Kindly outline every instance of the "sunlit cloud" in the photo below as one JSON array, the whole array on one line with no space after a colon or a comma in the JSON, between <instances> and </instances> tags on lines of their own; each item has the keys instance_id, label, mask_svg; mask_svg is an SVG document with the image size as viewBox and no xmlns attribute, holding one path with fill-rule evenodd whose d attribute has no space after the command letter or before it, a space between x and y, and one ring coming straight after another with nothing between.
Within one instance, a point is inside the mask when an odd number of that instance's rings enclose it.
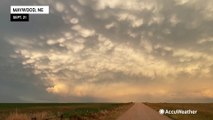
<instances>
[{"instance_id":1,"label":"sunlit cloud","mask_svg":"<svg viewBox=\"0 0 213 120\"><path fill-rule=\"evenodd\" d=\"M206 48L207 43L212 44L212 38L212 22L208 22L211 18L212 5L212 1L202 2L200 9L198 6L200 2L196 0L185 0L161 1L155 0L142 0L144 1L135 0L123 2L122 0L107 1L85 0L77 1L60 1L52 2L49 8L53 9L53 14L58 14L49 18L55 17L59 18L63 23L59 29L55 26L55 31L44 34L37 34L30 36L19 36L7 35L5 38L9 44L13 47L14 53L10 54L11 59L20 59L22 66L26 69L30 69L33 74L39 78L38 82L42 83L48 93L63 97L78 97L83 99L85 97L100 98L107 101L153 101L157 102L162 101L189 101L201 99L213 99L212 90L211 86L213 77L213 59L211 46ZM194 16L197 13L205 17ZM40 31L45 25L39 27ZM47 4L40 1L39 4ZM55 25L60 24L53 21ZM182 13L183 9L187 13Z\"/></svg>"}]
</instances>

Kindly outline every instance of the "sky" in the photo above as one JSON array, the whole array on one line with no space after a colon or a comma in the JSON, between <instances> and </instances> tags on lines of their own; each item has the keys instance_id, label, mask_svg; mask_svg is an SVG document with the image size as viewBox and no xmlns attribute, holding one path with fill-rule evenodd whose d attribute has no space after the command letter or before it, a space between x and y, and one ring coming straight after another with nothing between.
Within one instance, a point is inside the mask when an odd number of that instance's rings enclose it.
<instances>
[{"instance_id":1,"label":"sky","mask_svg":"<svg viewBox=\"0 0 213 120\"><path fill-rule=\"evenodd\" d=\"M9 0L2 0L0 6L0 102L130 102L128 101L145 102L213 102L213 13L213 0L110 0ZM30 21L21 23L9 21L10 11L10 5L49 5L50 9L50 15L30 15Z\"/></svg>"}]
</instances>

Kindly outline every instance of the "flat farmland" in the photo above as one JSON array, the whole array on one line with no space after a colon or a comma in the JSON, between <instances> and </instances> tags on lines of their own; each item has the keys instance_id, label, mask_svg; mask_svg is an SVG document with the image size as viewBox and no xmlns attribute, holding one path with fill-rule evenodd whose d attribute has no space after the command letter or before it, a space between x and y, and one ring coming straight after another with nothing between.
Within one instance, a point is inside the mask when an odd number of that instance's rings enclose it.
<instances>
[{"instance_id":1,"label":"flat farmland","mask_svg":"<svg viewBox=\"0 0 213 120\"><path fill-rule=\"evenodd\" d=\"M100 120L104 120L115 119L121 114L128 109L134 104L130 103L0 103L0 119L13 120L93 120L95 119Z\"/></svg>"},{"instance_id":2,"label":"flat farmland","mask_svg":"<svg viewBox=\"0 0 213 120\"><path fill-rule=\"evenodd\" d=\"M154 109L157 111L159 111L159 109L175 110L179 109L184 110L197 110L197 114L190 114L186 115L182 114L164 114L167 116L173 119L174 120L213 120L213 103L143 103Z\"/></svg>"}]
</instances>

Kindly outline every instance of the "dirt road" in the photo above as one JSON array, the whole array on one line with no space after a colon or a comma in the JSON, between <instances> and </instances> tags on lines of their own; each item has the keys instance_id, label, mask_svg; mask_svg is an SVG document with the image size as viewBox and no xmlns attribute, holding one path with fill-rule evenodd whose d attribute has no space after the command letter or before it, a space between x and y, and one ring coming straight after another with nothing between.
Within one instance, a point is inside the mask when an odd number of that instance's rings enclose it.
<instances>
[{"instance_id":1,"label":"dirt road","mask_svg":"<svg viewBox=\"0 0 213 120\"><path fill-rule=\"evenodd\" d=\"M162 115L161 115L156 111L149 107L141 103L135 103L135 105L134 105L128 110L117 119L118 120L172 120L166 116Z\"/></svg>"}]
</instances>

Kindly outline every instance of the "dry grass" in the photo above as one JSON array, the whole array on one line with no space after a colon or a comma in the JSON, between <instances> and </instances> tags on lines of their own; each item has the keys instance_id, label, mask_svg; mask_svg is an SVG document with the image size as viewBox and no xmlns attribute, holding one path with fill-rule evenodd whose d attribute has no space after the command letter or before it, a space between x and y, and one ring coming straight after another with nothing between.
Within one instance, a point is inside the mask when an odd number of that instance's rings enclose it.
<instances>
[{"instance_id":1,"label":"dry grass","mask_svg":"<svg viewBox=\"0 0 213 120\"><path fill-rule=\"evenodd\" d=\"M27 114L17 113L12 113L5 119L8 120L30 120L31 119Z\"/></svg>"},{"instance_id":2,"label":"dry grass","mask_svg":"<svg viewBox=\"0 0 213 120\"><path fill-rule=\"evenodd\" d=\"M32 114L20 113L14 112L16 113L12 113L8 115L10 116L6 117L6 120L32 120L32 118L36 118L36 120L42 120L47 118L51 115L49 113L45 112L40 112Z\"/></svg>"},{"instance_id":3,"label":"dry grass","mask_svg":"<svg viewBox=\"0 0 213 120\"><path fill-rule=\"evenodd\" d=\"M116 119L126 111L134 105L135 104L126 104L128 105L120 106L111 111L107 111L109 112L107 113L99 119L102 120L115 120Z\"/></svg>"},{"instance_id":4,"label":"dry grass","mask_svg":"<svg viewBox=\"0 0 213 120\"><path fill-rule=\"evenodd\" d=\"M0 104L0 120L32 120L32 118L36 118L36 120L43 120L47 119L54 120L58 120L62 118L66 120L66 119L87 120L112 120L116 118L121 113L129 108L132 104L130 103L49 103L43 103L39 104L35 103L20 104L22 103L5 104L1 103L3 104Z\"/></svg>"}]
</instances>

